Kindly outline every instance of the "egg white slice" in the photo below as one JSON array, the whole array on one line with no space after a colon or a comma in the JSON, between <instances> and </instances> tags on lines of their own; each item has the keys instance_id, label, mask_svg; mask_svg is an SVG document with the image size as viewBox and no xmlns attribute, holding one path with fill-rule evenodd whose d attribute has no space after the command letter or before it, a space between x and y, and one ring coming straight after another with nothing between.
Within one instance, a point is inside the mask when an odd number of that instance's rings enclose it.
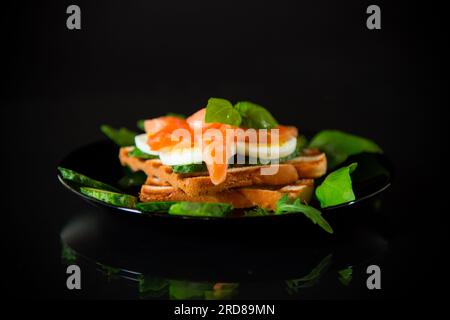
<instances>
[{"instance_id":1,"label":"egg white slice","mask_svg":"<svg viewBox=\"0 0 450 320\"><path fill-rule=\"evenodd\" d=\"M150 155L159 155L159 152L157 151L151 150L150 146L147 143L147 134L144 133L144 134L137 135L135 138L135 144L138 149L143 152Z\"/></svg>"},{"instance_id":2,"label":"egg white slice","mask_svg":"<svg viewBox=\"0 0 450 320\"><path fill-rule=\"evenodd\" d=\"M264 160L272 160L280 158L285 157L291 154L295 151L297 143L297 137L292 138L287 140L281 144L272 145L264 144L259 144L243 142L237 142L237 153L241 155L248 156L254 158L258 158Z\"/></svg>"},{"instance_id":3,"label":"egg white slice","mask_svg":"<svg viewBox=\"0 0 450 320\"><path fill-rule=\"evenodd\" d=\"M159 153L160 161L165 165L185 165L199 163L203 163L204 159L202 150L200 146L189 148L175 148L168 150L164 150ZM231 152L230 158L236 154L236 147L233 145Z\"/></svg>"},{"instance_id":4,"label":"egg white slice","mask_svg":"<svg viewBox=\"0 0 450 320\"><path fill-rule=\"evenodd\" d=\"M161 162L165 165L184 165L197 163L201 163L203 161L202 150L198 147L193 148L175 148L168 150L161 151L159 155Z\"/></svg>"}]
</instances>

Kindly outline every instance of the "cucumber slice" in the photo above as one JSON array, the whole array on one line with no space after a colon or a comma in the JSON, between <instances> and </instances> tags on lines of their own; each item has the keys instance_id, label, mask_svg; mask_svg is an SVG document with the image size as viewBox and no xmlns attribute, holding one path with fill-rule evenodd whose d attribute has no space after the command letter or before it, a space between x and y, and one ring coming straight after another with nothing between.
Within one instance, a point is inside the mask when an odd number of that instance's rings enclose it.
<instances>
[{"instance_id":1,"label":"cucumber slice","mask_svg":"<svg viewBox=\"0 0 450 320\"><path fill-rule=\"evenodd\" d=\"M118 189L105 183L95 180L77 172L66 168L60 167L56 168L58 169L63 179L67 180L72 181L82 186L86 187L90 187L98 189L102 189L117 192L121 192Z\"/></svg>"},{"instance_id":2,"label":"cucumber slice","mask_svg":"<svg viewBox=\"0 0 450 320\"><path fill-rule=\"evenodd\" d=\"M168 212L171 206L177 202L171 201L167 201L165 202L143 202L137 203L136 208L144 212Z\"/></svg>"},{"instance_id":3,"label":"cucumber slice","mask_svg":"<svg viewBox=\"0 0 450 320\"><path fill-rule=\"evenodd\" d=\"M177 165L172 166L172 169L174 173L186 174L187 173L206 172L207 170L206 164L204 163L195 163L197 164Z\"/></svg>"},{"instance_id":4,"label":"cucumber slice","mask_svg":"<svg viewBox=\"0 0 450 320\"><path fill-rule=\"evenodd\" d=\"M86 187L81 187L80 190L83 194L101 201L115 206L131 208L136 208L137 198L133 196L109 191L92 188Z\"/></svg>"}]
</instances>

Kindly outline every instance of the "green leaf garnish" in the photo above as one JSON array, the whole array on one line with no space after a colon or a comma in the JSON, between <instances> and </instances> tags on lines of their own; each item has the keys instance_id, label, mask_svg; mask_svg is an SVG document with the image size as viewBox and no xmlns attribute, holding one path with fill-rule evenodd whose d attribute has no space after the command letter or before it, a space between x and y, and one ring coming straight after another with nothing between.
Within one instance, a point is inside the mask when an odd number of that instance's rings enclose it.
<instances>
[{"instance_id":1,"label":"green leaf garnish","mask_svg":"<svg viewBox=\"0 0 450 320\"><path fill-rule=\"evenodd\" d=\"M169 286L169 282L166 278L140 274L137 279L139 286L139 293L146 297L160 297L168 293Z\"/></svg>"},{"instance_id":2,"label":"green leaf garnish","mask_svg":"<svg viewBox=\"0 0 450 320\"><path fill-rule=\"evenodd\" d=\"M136 124L139 129L143 131L145 131L145 119L140 119L142 120L138 120Z\"/></svg>"},{"instance_id":3,"label":"green leaf garnish","mask_svg":"<svg viewBox=\"0 0 450 320\"><path fill-rule=\"evenodd\" d=\"M112 186L107 184L91 178L72 170L66 168L60 167L57 168L61 175L64 180L67 180L72 181L81 186L107 190L116 192L120 192L118 189Z\"/></svg>"},{"instance_id":4,"label":"green leaf garnish","mask_svg":"<svg viewBox=\"0 0 450 320\"><path fill-rule=\"evenodd\" d=\"M118 184L121 188L126 189L132 187L138 186L142 186L146 181L147 179L147 175L142 171L138 171L134 172L130 170L127 170L125 175L118 181Z\"/></svg>"},{"instance_id":5,"label":"green leaf garnish","mask_svg":"<svg viewBox=\"0 0 450 320\"><path fill-rule=\"evenodd\" d=\"M244 216L247 217L265 216L274 214L272 212L266 209L259 207L257 207L250 210L246 210L244 213Z\"/></svg>"},{"instance_id":6,"label":"green leaf garnish","mask_svg":"<svg viewBox=\"0 0 450 320\"><path fill-rule=\"evenodd\" d=\"M233 106L229 100L218 98L210 98L207 105L206 109L205 120L206 123L220 123L227 124L235 126L239 126L242 120L239 112Z\"/></svg>"},{"instance_id":7,"label":"green leaf garnish","mask_svg":"<svg viewBox=\"0 0 450 320\"><path fill-rule=\"evenodd\" d=\"M92 188L84 187L79 188L82 193L88 196L109 204L116 206L130 208L134 208L137 202L137 198L133 196L119 193Z\"/></svg>"},{"instance_id":8,"label":"green leaf garnish","mask_svg":"<svg viewBox=\"0 0 450 320\"><path fill-rule=\"evenodd\" d=\"M346 268L338 271L338 279L343 285L348 286L350 283L351 282L353 273L352 266L350 266Z\"/></svg>"},{"instance_id":9,"label":"green leaf garnish","mask_svg":"<svg viewBox=\"0 0 450 320\"><path fill-rule=\"evenodd\" d=\"M182 119L186 119L186 116L182 114L174 113L167 113L166 116L170 117L174 117Z\"/></svg>"},{"instance_id":10,"label":"green leaf garnish","mask_svg":"<svg viewBox=\"0 0 450 320\"><path fill-rule=\"evenodd\" d=\"M77 254L75 250L74 250L66 244L62 242L62 246L61 257L64 262L67 263L73 264L77 259Z\"/></svg>"},{"instance_id":11,"label":"green leaf garnish","mask_svg":"<svg viewBox=\"0 0 450 320\"><path fill-rule=\"evenodd\" d=\"M206 164L204 163L193 163L195 164L180 165L176 165L172 166L172 169L174 173L184 174L191 173L202 172L206 172L207 170Z\"/></svg>"},{"instance_id":12,"label":"green leaf garnish","mask_svg":"<svg viewBox=\"0 0 450 320\"><path fill-rule=\"evenodd\" d=\"M322 184L317 187L315 192L316 196L319 201L322 208L338 205L349 202L355 200L355 196L352 187L352 182L350 174L356 169L358 163L353 163L348 166L339 169L329 174L322 183Z\"/></svg>"},{"instance_id":13,"label":"green leaf garnish","mask_svg":"<svg viewBox=\"0 0 450 320\"><path fill-rule=\"evenodd\" d=\"M326 220L322 216L320 211L315 208L301 203L300 199L290 200L287 194L286 194L277 202L276 207L275 214L296 213L303 213L307 217L315 224L317 224L327 232L329 233L333 233L333 230Z\"/></svg>"},{"instance_id":14,"label":"green leaf garnish","mask_svg":"<svg viewBox=\"0 0 450 320\"><path fill-rule=\"evenodd\" d=\"M121 271L121 269L119 268L113 267L97 262L96 264L98 267L101 273L102 273L109 279L118 277Z\"/></svg>"},{"instance_id":15,"label":"green leaf garnish","mask_svg":"<svg viewBox=\"0 0 450 320\"><path fill-rule=\"evenodd\" d=\"M162 201L160 202L143 202L137 203L136 208L144 212L168 212L171 206L178 202L172 201Z\"/></svg>"},{"instance_id":16,"label":"green leaf garnish","mask_svg":"<svg viewBox=\"0 0 450 320\"><path fill-rule=\"evenodd\" d=\"M383 153L382 149L374 142L368 139L354 135L335 130L325 130L316 134L310 142L309 147L314 148L318 148L327 154L328 166L330 169L334 168L345 161L350 156L365 152L374 153Z\"/></svg>"},{"instance_id":17,"label":"green leaf garnish","mask_svg":"<svg viewBox=\"0 0 450 320\"><path fill-rule=\"evenodd\" d=\"M287 280L286 279L287 289L290 294L297 293L299 289L311 287L315 285L320 279L328 269L332 262L333 255L329 254L319 262L319 264L312 269L307 275L300 278Z\"/></svg>"},{"instance_id":18,"label":"green leaf garnish","mask_svg":"<svg viewBox=\"0 0 450 320\"><path fill-rule=\"evenodd\" d=\"M233 206L229 204L223 203L212 203L190 202L178 202L171 206L168 213L174 215L198 216L199 217L223 217L228 213L233 210Z\"/></svg>"},{"instance_id":19,"label":"green leaf garnish","mask_svg":"<svg viewBox=\"0 0 450 320\"><path fill-rule=\"evenodd\" d=\"M242 101L244 102L239 102L233 107L238 111L241 116L242 120L240 125L247 128L262 129L271 129L277 126L278 124L269 111L263 107L254 103L246 101Z\"/></svg>"},{"instance_id":20,"label":"green leaf garnish","mask_svg":"<svg viewBox=\"0 0 450 320\"><path fill-rule=\"evenodd\" d=\"M101 131L111 140L119 146L122 147L129 146L133 146L135 143L135 137L137 134L136 132L129 130L125 128L115 129L107 125L102 125L101 127Z\"/></svg>"},{"instance_id":21,"label":"green leaf garnish","mask_svg":"<svg viewBox=\"0 0 450 320\"><path fill-rule=\"evenodd\" d=\"M128 153L128 156L143 159L158 159L159 157L160 156L154 155L152 155L145 153L138 148L136 146L133 150Z\"/></svg>"},{"instance_id":22,"label":"green leaf garnish","mask_svg":"<svg viewBox=\"0 0 450 320\"><path fill-rule=\"evenodd\" d=\"M169 298L172 300L176 300L199 299L205 299L205 290L212 290L214 284L210 282L199 282L176 280L169 280Z\"/></svg>"},{"instance_id":23,"label":"green leaf garnish","mask_svg":"<svg viewBox=\"0 0 450 320\"><path fill-rule=\"evenodd\" d=\"M267 109L254 103L246 101L238 102L233 106L231 102L225 99L217 98L210 98L206 108L205 123L222 123L232 125L237 127L242 126L247 128L262 129L271 129L277 126L277 122Z\"/></svg>"}]
</instances>

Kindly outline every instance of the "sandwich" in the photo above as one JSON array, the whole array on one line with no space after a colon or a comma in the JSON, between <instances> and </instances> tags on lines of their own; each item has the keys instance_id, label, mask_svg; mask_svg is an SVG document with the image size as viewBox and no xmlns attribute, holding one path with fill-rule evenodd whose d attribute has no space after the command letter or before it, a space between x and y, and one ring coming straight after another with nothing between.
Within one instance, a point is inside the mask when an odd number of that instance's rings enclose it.
<instances>
[{"instance_id":1,"label":"sandwich","mask_svg":"<svg viewBox=\"0 0 450 320\"><path fill-rule=\"evenodd\" d=\"M140 202L176 202L225 203L237 208L248 208L257 207L274 211L278 201L284 197L294 200L299 199L303 203L310 203L314 189L314 180L323 176L327 170L327 159L325 154L318 149L305 147L304 138L296 127L278 124L273 117L264 107L248 102L241 102L234 106L230 105L227 100L211 98L206 107L185 118L175 115L171 115L145 120L143 126L145 133L135 135L135 145L120 148L119 155L120 163L135 172L142 171L148 177L140 189L139 198Z\"/></svg>"}]
</instances>

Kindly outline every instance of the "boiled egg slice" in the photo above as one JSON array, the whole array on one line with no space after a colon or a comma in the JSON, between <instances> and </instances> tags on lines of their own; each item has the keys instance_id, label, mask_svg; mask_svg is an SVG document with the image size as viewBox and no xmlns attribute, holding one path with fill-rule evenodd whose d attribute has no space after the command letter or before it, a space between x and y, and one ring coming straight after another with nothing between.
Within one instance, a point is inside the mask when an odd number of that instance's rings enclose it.
<instances>
[{"instance_id":1,"label":"boiled egg slice","mask_svg":"<svg viewBox=\"0 0 450 320\"><path fill-rule=\"evenodd\" d=\"M285 157L291 154L295 151L297 143L297 137L293 137L279 144L274 145L253 143L241 142L237 142L237 152L239 155L248 156L252 158L258 158L264 160L273 160Z\"/></svg>"},{"instance_id":2,"label":"boiled egg slice","mask_svg":"<svg viewBox=\"0 0 450 320\"><path fill-rule=\"evenodd\" d=\"M150 155L159 155L159 152L151 149L147 142L147 134L144 133L144 134L137 135L135 138L135 144L138 149L143 152Z\"/></svg>"},{"instance_id":3,"label":"boiled egg slice","mask_svg":"<svg viewBox=\"0 0 450 320\"><path fill-rule=\"evenodd\" d=\"M168 150L166 149L160 151L159 155L161 162L165 165L185 165L198 163L202 163L204 161L204 157L201 146L196 146L191 148L173 148ZM236 148L234 145L231 151L230 158L236 154Z\"/></svg>"}]
</instances>

